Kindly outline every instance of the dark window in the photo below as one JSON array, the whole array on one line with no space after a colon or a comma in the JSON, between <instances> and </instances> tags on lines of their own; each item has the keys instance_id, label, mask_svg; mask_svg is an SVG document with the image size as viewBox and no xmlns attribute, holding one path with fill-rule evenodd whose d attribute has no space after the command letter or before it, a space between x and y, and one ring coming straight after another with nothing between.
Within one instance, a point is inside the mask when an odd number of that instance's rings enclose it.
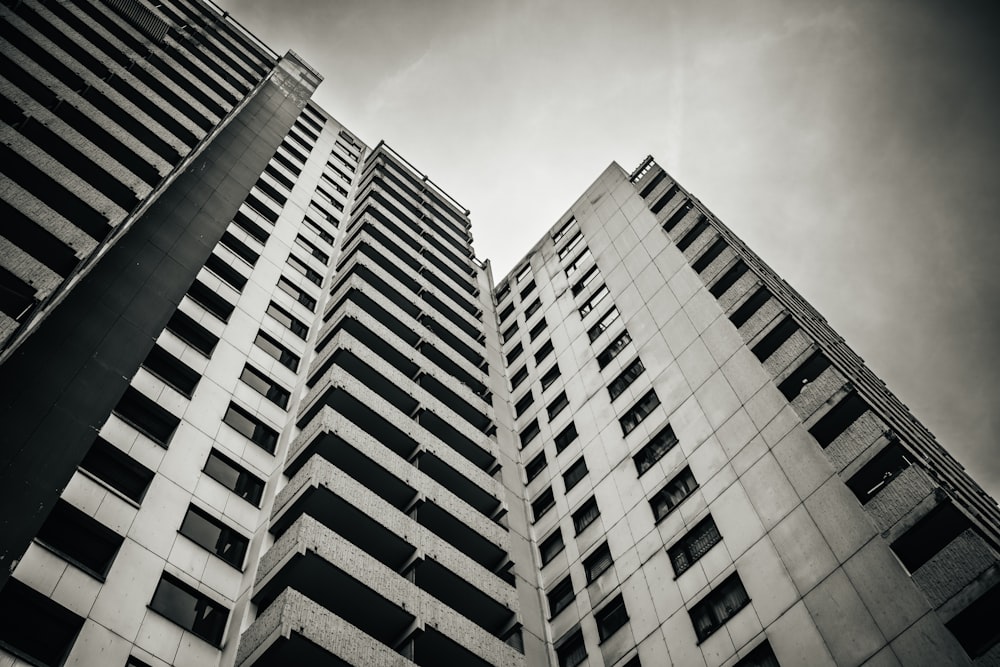
<instances>
[{"instance_id":1,"label":"dark window","mask_svg":"<svg viewBox=\"0 0 1000 667\"><path fill-rule=\"evenodd\" d=\"M606 285L602 285L599 289L594 292L588 300L578 309L581 317L584 317L590 313L609 293Z\"/></svg>"},{"instance_id":2,"label":"dark window","mask_svg":"<svg viewBox=\"0 0 1000 667\"><path fill-rule=\"evenodd\" d=\"M154 472L137 462L124 452L99 436L91 446L81 463L80 467L137 503L141 502L148 487L154 476Z\"/></svg>"},{"instance_id":3,"label":"dark window","mask_svg":"<svg viewBox=\"0 0 1000 667\"><path fill-rule=\"evenodd\" d=\"M531 276L531 269L530 265L525 265L519 270L515 276L515 282L519 284Z\"/></svg>"},{"instance_id":4,"label":"dark window","mask_svg":"<svg viewBox=\"0 0 1000 667\"><path fill-rule=\"evenodd\" d=\"M766 639L742 659L733 666L735 667L780 667L780 666L768 641Z\"/></svg>"},{"instance_id":5,"label":"dark window","mask_svg":"<svg viewBox=\"0 0 1000 667\"><path fill-rule=\"evenodd\" d=\"M520 299L525 300L530 293L536 289L536 283L533 279L520 293Z\"/></svg>"},{"instance_id":6,"label":"dark window","mask_svg":"<svg viewBox=\"0 0 1000 667\"><path fill-rule=\"evenodd\" d=\"M912 464L913 456L894 440L878 453L853 476L848 480L847 484L862 504L866 504L897 476Z\"/></svg>"},{"instance_id":7,"label":"dark window","mask_svg":"<svg viewBox=\"0 0 1000 667\"><path fill-rule=\"evenodd\" d=\"M229 250L252 266L256 263L261 255L244 242L239 239L230 232L226 231L220 239L220 244L229 249Z\"/></svg>"},{"instance_id":8,"label":"dark window","mask_svg":"<svg viewBox=\"0 0 1000 667\"><path fill-rule=\"evenodd\" d=\"M806 384L813 381L830 366L830 362L821 352L815 352L784 380L780 384L778 388L786 399L790 401L799 395Z\"/></svg>"},{"instance_id":9,"label":"dark window","mask_svg":"<svg viewBox=\"0 0 1000 667\"><path fill-rule=\"evenodd\" d=\"M181 420L137 390L130 386L114 409L114 413L120 418L162 446L166 447L172 435Z\"/></svg>"},{"instance_id":10,"label":"dark window","mask_svg":"<svg viewBox=\"0 0 1000 667\"><path fill-rule=\"evenodd\" d=\"M178 337L205 356L210 356L219 339L207 329L181 310L176 310L166 325L166 329Z\"/></svg>"},{"instance_id":11,"label":"dark window","mask_svg":"<svg viewBox=\"0 0 1000 667\"><path fill-rule=\"evenodd\" d=\"M597 357L599 368L603 369L631 342L631 338L628 332L624 331L603 350Z\"/></svg>"},{"instance_id":12,"label":"dark window","mask_svg":"<svg viewBox=\"0 0 1000 667\"><path fill-rule=\"evenodd\" d=\"M531 303L529 304L525 310L525 319L528 319L536 312L541 308L541 303L540 299L536 299Z\"/></svg>"},{"instance_id":13,"label":"dark window","mask_svg":"<svg viewBox=\"0 0 1000 667\"><path fill-rule=\"evenodd\" d=\"M946 623L946 627L951 631L970 657L976 658L985 654L1000 641L1000 624L996 623L1000 615L1000 586L995 586Z\"/></svg>"},{"instance_id":14,"label":"dark window","mask_svg":"<svg viewBox=\"0 0 1000 667\"><path fill-rule=\"evenodd\" d=\"M679 239L676 244L679 250L683 251L690 247L701 234L708 229L709 225L707 218L703 214L699 214L698 219L694 226Z\"/></svg>"},{"instance_id":15,"label":"dark window","mask_svg":"<svg viewBox=\"0 0 1000 667\"><path fill-rule=\"evenodd\" d=\"M748 267L743 260L737 260L737 262L720 277L710 288L710 292L714 297L719 298L727 291L748 271Z\"/></svg>"},{"instance_id":16,"label":"dark window","mask_svg":"<svg viewBox=\"0 0 1000 667\"><path fill-rule=\"evenodd\" d=\"M539 434L540 430L537 419L534 419L520 433L520 441L522 449L525 446Z\"/></svg>"},{"instance_id":17,"label":"dark window","mask_svg":"<svg viewBox=\"0 0 1000 667\"><path fill-rule=\"evenodd\" d=\"M720 628L730 618L748 604L750 600L737 574L735 572L689 611L699 643L703 641Z\"/></svg>"},{"instance_id":18,"label":"dark window","mask_svg":"<svg viewBox=\"0 0 1000 667\"><path fill-rule=\"evenodd\" d=\"M663 229L667 232L671 232L679 223L693 208L693 202L686 200L663 224Z\"/></svg>"},{"instance_id":19,"label":"dark window","mask_svg":"<svg viewBox=\"0 0 1000 667\"><path fill-rule=\"evenodd\" d=\"M652 389L641 398L619 419L624 435L631 433L661 402L655 392Z\"/></svg>"},{"instance_id":20,"label":"dark window","mask_svg":"<svg viewBox=\"0 0 1000 667\"><path fill-rule=\"evenodd\" d=\"M509 283L504 283L496 288L496 299L498 302L502 300L510 294L510 287Z\"/></svg>"},{"instance_id":21,"label":"dark window","mask_svg":"<svg viewBox=\"0 0 1000 667\"><path fill-rule=\"evenodd\" d=\"M508 366L514 361L522 354L523 350L523 346L520 342L511 349L511 350L506 356L506 362Z\"/></svg>"},{"instance_id":22,"label":"dark window","mask_svg":"<svg viewBox=\"0 0 1000 667\"><path fill-rule=\"evenodd\" d=\"M560 376L560 371L557 365L553 365L549 370L544 373L540 379L541 386L543 391L553 384Z\"/></svg>"},{"instance_id":23,"label":"dark window","mask_svg":"<svg viewBox=\"0 0 1000 667\"><path fill-rule=\"evenodd\" d=\"M271 302L268 307L266 313L290 330L297 336L305 340L308 334L308 326L296 318L290 313L273 302Z\"/></svg>"},{"instance_id":24,"label":"dark window","mask_svg":"<svg viewBox=\"0 0 1000 667\"><path fill-rule=\"evenodd\" d=\"M559 250L557 254L560 261L564 260L583 240L583 235L578 231L564 247Z\"/></svg>"},{"instance_id":25,"label":"dark window","mask_svg":"<svg viewBox=\"0 0 1000 667\"><path fill-rule=\"evenodd\" d=\"M564 390L547 406L547 410L548 418L550 421L556 417L563 409L569 405L568 399Z\"/></svg>"},{"instance_id":26,"label":"dark window","mask_svg":"<svg viewBox=\"0 0 1000 667\"><path fill-rule=\"evenodd\" d=\"M868 404L858 396L856 392L852 391L810 428L810 432L824 449L828 446L859 418L863 414L870 409Z\"/></svg>"},{"instance_id":27,"label":"dark window","mask_svg":"<svg viewBox=\"0 0 1000 667\"><path fill-rule=\"evenodd\" d=\"M567 278L571 278L579 269L593 257L589 248L585 248L566 268L565 271Z\"/></svg>"},{"instance_id":28,"label":"dark window","mask_svg":"<svg viewBox=\"0 0 1000 667\"><path fill-rule=\"evenodd\" d=\"M607 543L604 543L588 556L584 559L583 564L588 584L594 581L602 574L612 566L613 562L612 557Z\"/></svg>"},{"instance_id":29,"label":"dark window","mask_svg":"<svg viewBox=\"0 0 1000 667\"><path fill-rule=\"evenodd\" d=\"M554 618L558 614L573 603L575 596L571 578L567 576L555 586L551 591L547 593L547 597L550 613L550 618Z\"/></svg>"},{"instance_id":30,"label":"dark window","mask_svg":"<svg viewBox=\"0 0 1000 667\"><path fill-rule=\"evenodd\" d=\"M571 422L555 437L554 441L557 453L561 452L567 448L578 436L578 434L575 423Z\"/></svg>"},{"instance_id":31,"label":"dark window","mask_svg":"<svg viewBox=\"0 0 1000 667\"><path fill-rule=\"evenodd\" d=\"M325 242L331 245L334 245L334 236L322 227L320 223L309 217L305 217L304 221L307 225L310 228Z\"/></svg>"},{"instance_id":32,"label":"dark window","mask_svg":"<svg viewBox=\"0 0 1000 667\"><path fill-rule=\"evenodd\" d=\"M629 619L622 595L620 594L599 611L595 613L595 619L597 623L599 633L599 637L602 642L606 640L627 623Z\"/></svg>"},{"instance_id":33,"label":"dark window","mask_svg":"<svg viewBox=\"0 0 1000 667\"><path fill-rule=\"evenodd\" d=\"M149 664L136 658L130 655L124 667L152 667Z\"/></svg>"},{"instance_id":34,"label":"dark window","mask_svg":"<svg viewBox=\"0 0 1000 667\"><path fill-rule=\"evenodd\" d=\"M619 397L644 371L644 366L640 359L637 358L614 378L608 386L609 395L612 401Z\"/></svg>"},{"instance_id":35,"label":"dark window","mask_svg":"<svg viewBox=\"0 0 1000 667\"><path fill-rule=\"evenodd\" d=\"M238 291L242 291L249 279L221 258L214 254L212 254L205 263L205 267L225 282L232 286Z\"/></svg>"},{"instance_id":36,"label":"dark window","mask_svg":"<svg viewBox=\"0 0 1000 667\"><path fill-rule=\"evenodd\" d=\"M515 321L501 333L501 342L505 343L511 340L518 330L519 329L519 325L517 321Z\"/></svg>"},{"instance_id":37,"label":"dark window","mask_svg":"<svg viewBox=\"0 0 1000 667\"><path fill-rule=\"evenodd\" d=\"M640 196L644 199L666 178L666 172L661 170L654 176L644 183L644 186L640 192Z\"/></svg>"},{"instance_id":38,"label":"dark window","mask_svg":"<svg viewBox=\"0 0 1000 667\"><path fill-rule=\"evenodd\" d=\"M265 485L264 481L260 479L227 457L213 449L205 464L204 472L240 497L246 500L255 506L259 506Z\"/></svg>"},{"instance_id":39,"label":"dark window","mask_svg":"<svg viewBox=\"0 0 1000 667\"><path fill-rule=\"evenodd\" d=\"M299 363L299 357L280 344L276 339L263 332L259 332L254 343L259 347L282 364L293 371L297 370Z\"/></svg>"},{"instance_id":40,"label":"dark window","mask_svg":"<svg viewBox=\"0 0 1000 667\"><path fill-rule=\"evenodd\" d=\"M210 288L200 281L195 280L189 289L187 293L189 297L223 322L227 322L233 311L235 306L219 295L217 291Z\"/></svg>"},{"instance_id":41,"label":"dark window","mask_svg":"<svg viewBox=\"0 0 1000 667\"><path fill-rule=\"evenodd\" d=\"M269 232L252 220L243 212L238 211L234 217L233 222L260 243L263 244L269 239ZM247 203L260 214L262 212L252 205L254 201L259 204L259 208L268 209L265 205L251 196Z\"/></svg>"},{"instance_id":42,"label":"dark window","mask_svg":"<svg viewBox=\"0 0 1000 667\"><path fill-rule=\"evenodd\" d=\"M703 272L728 246L722 238L719 238L709 246L692 264L692 268L698 273Z\"/></svg>"},{"instance_id":43,"label":"dark window","mask_svg":"<svg viewBox=\"0 0 1000 667\"><path fill-rule=\"evenodd\" d=\"M237 568L241 568L246 552L248 544L248 539L220 521L212 517L198 507L190 505L184 518L179 532L183 535Z\"/></svg>"},{"instance_id":44,"label":"dark window","mask_svg":"<svg viewBox=\"0 0 1000 667\"><path fill-rule=\"evenodd\" d=\"M708 516L693 528L668 550L668 553L676 575L679 576L688 569L715 545L720 542L722 538L712 517Z\"/></svg>"},{"instance_id":45,"label":"dark window","mask_svg":"<svg viewBox=\"0 0 1000 667\"><path fill-rule=\"evenodd\" d=\"M649 501L656 521L660 521L684 501L699 486L689 468L685 468L675 477Z\"/></svg>"},{"instance_id":46,"label":"dark window","mask_svg":"<svg viewBox=\"0 0 1000 667\"><path fill-rule=\"evenodd\" d=\"M317 304L317 300L300 288L284 277L281 277L277 285L280 290L291 296L300 304L304 306L309 310L314 312Z\"/></svg>"},{"instance_id":47,"label":"dark window","mask_svg":"<svg viewBox=\"0 0 1000 667\"><path fill-rule=\"evenodd\" d=\"M592 497L582 505L572 516L576 536L580 534L600 516L600 511L595 497Z\"/></svg>"},{"instance_id":48,"label":"dark window","mask_svg":"<svg viewBox=\"0 0 1000 667\"><path fill-rule=\"evenodd\" d=\"M557 244L560 241L564 238L576 220L572 217L565 222L555 234L553 237L553 242Z\"/></svg>"},{"instance_id":49,"label":"dark window","mask_svg":"<svg viewBox=\"0 0 1000 667\"><path fill-rule=\"evenodd\" d=\"M330 257L327 253L321 250L314 244L301 235L296 236L296 243L315 258L325 265L329 264Z\"/></svg>"},{"instance_id":50,"label":"dark window","mask_svg":"<svg viewBox=\"0 0 1000 667\"><path fill-rule=\"evenodd\" d=\"M231 402L223 421L258 445L266 451L273 454L277 443L278 433L245 410Z\"/></svg>"},{"instance_id":51,"label":"dark window","mask_svg":"<svg viewBox=\"0 0 1000 667\"><path fill-rule=\"evenodd\" d=\"M553 352L554 348L553 344L550 339L543 344L535 354L534 357L536 365L541 363L547 356Z\"/></svg>"},{"instance_id":52,"label":"dark window","mask_svg":"<svg viewBox=\"0 0 1000 667\"><path fill-rule=\"evenodd\" d=\"M771 297L770 292L764 287L760 287L741 305L728 317L737 329L747 322Z\"/></svg>"},{"instance_id":53,"label":"dark window","mask_svg":"<svg viewBox=\"0 0 1000 667\"><path fill-rule=\"evenodd\" d=\"M152 349L142 364L144 368L165 382L184 396L190 397L200 378L199 373L182 362L157 344Z\"/></svg>"},{"instance_id":54,"label":"dark window","mask_svg":"<svg viewBox=\"0 0 1000 667\"><path fill-rule=\"evenodd\" d=\"M619 313L615 307L612 307L601 319L588 330L588 335L590 342L594 341L615 321L619 318Z\"/></svg>"},{"instance_id":55,"label":"dark window","mask_svg":"<svg viewBox=\"0 0 1000 667\"><path fill-rule=\"evenodd\" d=\"M909 572L914 572L934 556L960 534L972 526L969 519L950 502L943 502L933 509L905 533L890 545L892 549Z\"/></svg>"},{"instance_id":56,"label":"dark window","mask_svg":"<svg viewBox=\"0 0 1000 667\"><path fill-rule=\"evenodd\" d=\"M36 289L2 267L0 267L0 311L16 321L21 321L34 307L38 302L35 298Z\"/></svg>"},{"instance_id":57,"label":"dark window","mask_svg":"<svg viewBox=\"0 0 1000 667\"><path fill-rule=\"evenodd\" d=\"M674 184L669 188L665 192L650 208L651 211L654 215L659 213L672 198L676 195L679 190L678 185Z\"/></svg>"},{"instance_id":58,"label":"dark window","mask_svg":"<svg viewBox=\"0 0 1000 667\"><path fill-rule=\"evenodd\" d=\"M506 320L514 311L514 304L510 303L499 315L499 321L502 322Z\"/></svg>"},{"instance_id":59,"label":"dark window","mask_svg":"<svg viewBox=\"0 0 1000 667\"><path fill-rule=\"evenodd\" d=\"M544 332L547 326L546 320L542 319L529 331L529 339L533 341Z\"/></svg>"},{"instance_id":60,"label":"dark window","mask_svg":"<svg viewBox=\"0 0 1000 667\"><path fill-rule=\"evenodd\" d=\"M29 659L31 663L54 667L62 665L84 623L83 619L37 591L11 577L0 592L0 646L17 656Z\"/></svg>"},{"instance_id":61,"label":"dark window","mask_svg":"<svg viewBox=\"0 0 1000 667\"><path fill-rule=\"evenodd\" d=\"M103 581L124 539L123 537L85 513L63 500L59 499L36 536L37 540L89 574Z\"/></svg>"},{"instance_id":62,"label":"dark window","mask_svg":"<svg viewBox=\"0 0 1000 667\"><path fill-rule=\"evenodd\" d=\"M640 450L633 457L634 462L639 476L643 474L648 470L667 453L679 442L670 425L668 424L663 428Z\"/></svg>"},{"instance_id":63,"label":"dark window","mask_svg":"<svg viewBox=\"0 0 1000 667\"><path fill-rule=\"evenodd\" d=\"M536 522L554 506L554 495L551 487L544 490L531 504L533 522Z\"/></svg>"},{"instance_id":64,"label":"dark window","mask_svg":"<svg viewBox=\"0 0 1000 667\"><path fill-rule=\"evenodd\" d=\"M574 296L579 294L594 280L600 277L600 272L597 266L593 266L572 286L571 291Z\"/></svg>"},{"instance_id":65,"label":"dark window","mask_svg":"<svg viewBox=\"0 0 1000 667\"><path fill-rule=\"evenodd\" d=\"M555 532L540 543L539 550L541 561L543 566L550 562L554 557L564 549L564 544L561 533L558 528Z\"/></svg>"},{"instance_id":66,"label":"dark window","mask_svg":"<svg viewBox=\"0 0 1000 667\"><path fill-rule=\"evenodd\" d=\"M228 618L227 609L170 574L164 573L155 591L149 606L153 610L180 626L216 646L220 644Z\"/></svg>"},{"instance_id":67,"label":"dark window","mask_svg":"<svg viewBox=\"0 0 1000 667\"><path fill-rule=\"evenodd\" d=\"M323 281L323 276L319 273L310 267L302 260L293 254L289 254L287 261L287 263L305 276L307 280L318 286L321 286Z\"/></svg>"},{"instance_id":68,"label":"dark window","mask_svg":"<svg viewBox=\"0 0 1000 667\"><path fill-rule=\"evenodd\" d=\"M240 379L263 395L269 400L282 408L286 408L290 397L290 392L264 373L248 364L245 366Z\"/></svg>"},{"instance_id":69,"label":"dark window","mask_svg":"<svg viewBox=\"0 0 1000 667\"><path fill-rule=\"evenodd\" d=\"M556 649L559 667L574 667L584 662L587 658L587 654L583 636L581 631L577 630L574 634L567 639L561 641Z\"/></svg>"},{"instance_id":70,"label":"dark window","mask_svg":"<svg viewBox=\"0 0 1000 667\"><path fill-rule=\"evenodd\" d=\"M566 493L570 490L586 476L588 471L585 459L582 456L569 467L563 475Z\"/></svg>"},{"instance_id":71,"label":"dark window","mask_svg":"<svg viewBox=\"0 0 1000 667\"><path fill-rule=\"evenodd\" d=\"M789 316L787 316L765 335L751 350L760 361L765 361L779 349L799 328L796 322Z\"/></svg>"},{"instance_id":72,"label":"dark window","mask_svg":"<svg viewBox=\"0 0 1000 667\"><path fill-rule=\"evenodd\" d=\"M511 378L511 386L512 390L517 388L528 376L528 371L526 367L522 367L522 368L515 372Z\"/></svg>"},{"instance_id":73,"label":"dark window","mask_svg":"<svg viewBox=\"0 0 1000 667\"><path fill-rule=\"evenodd\" d=\"M547 466L547 461L543 450L525 465L525 470L527 478L529 482L539 475Z\"/></svg>"},{"instance_id":74,"label":"dark window","mask_svg":"<svg viewBox=\"0 0 1000 667\"><path fill-rule=\"evenodd\" d=\"M519 399L515 405L515 417L519 417L533 404L534 398L533 393L529 390L524 396Z\"/></svg>"}]
</instances>

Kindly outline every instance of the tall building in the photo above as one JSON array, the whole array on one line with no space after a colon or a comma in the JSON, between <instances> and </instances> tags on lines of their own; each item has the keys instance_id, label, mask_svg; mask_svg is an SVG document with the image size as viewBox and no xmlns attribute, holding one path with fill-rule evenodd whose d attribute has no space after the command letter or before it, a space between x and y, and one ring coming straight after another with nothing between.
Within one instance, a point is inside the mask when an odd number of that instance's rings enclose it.
<instances>
[{"instance_id":1,"label":"tall building","mask_svg":"<svg viewBox=\"0 0 1000 667\"><path fill-rule=\"evenodd\" d=\"M1000 512L989 498L807 303L650 157L630 173L613 163L502 281L473 253L469 211L391 147L366 144L310 99L322 77L293 53L279 57L227 15L203 0L71 0L3 4L3 170L0 254L0 409L5 427L0 480L0 665L469 665L516 666L1000 664Z\"/></svg>"}]
</instances>

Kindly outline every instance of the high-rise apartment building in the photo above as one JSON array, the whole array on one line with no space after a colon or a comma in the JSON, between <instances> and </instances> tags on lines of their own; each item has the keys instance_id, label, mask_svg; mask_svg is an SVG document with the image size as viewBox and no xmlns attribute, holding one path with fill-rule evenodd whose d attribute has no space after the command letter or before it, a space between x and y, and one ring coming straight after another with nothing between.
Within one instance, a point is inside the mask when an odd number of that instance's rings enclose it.
<instances>
[{"instance_id":1,"label":"high-rise apartment building","mask_svg":"<svg viewBox=\"0 0 1000 667\"><path fill-rule=\"evenodd\" d=\"M389 146L364 143L310 99L321 77L292 53L280 58L224 13L203 0L5 2L0 90L4 116L0 242L0 410L5 428L0 473L0 665L468 665L517 666L997 664L1000 660L1000 511L804 300L650 158L630 173L612 164L502 281L473 253L469 211Z\"/></svg>"}]
</instances>

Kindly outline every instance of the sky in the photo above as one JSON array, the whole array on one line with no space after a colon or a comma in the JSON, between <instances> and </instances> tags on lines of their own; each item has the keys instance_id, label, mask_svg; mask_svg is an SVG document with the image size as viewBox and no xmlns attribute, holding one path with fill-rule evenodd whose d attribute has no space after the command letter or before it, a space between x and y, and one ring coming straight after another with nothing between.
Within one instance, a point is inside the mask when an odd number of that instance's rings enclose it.
<instances>
[{"instance_id":1,"label":"sky","mask_svg":"<svg viewBox=\"0 0 1000 667\"><path fill-rule=\"evenodd\" d=\"M814 305L943 444L994 497L1000 497L1000 344L1000 178L1000 4L955 1L707 0L596 2L589 0L344 0L225 0L220 5L280 54L291 48L326 77L313 99L371 146L383 139L471 211L477 255L490 261L498 281L613 160L630 172L649 153Z\"/></svg>"}]
</instances>

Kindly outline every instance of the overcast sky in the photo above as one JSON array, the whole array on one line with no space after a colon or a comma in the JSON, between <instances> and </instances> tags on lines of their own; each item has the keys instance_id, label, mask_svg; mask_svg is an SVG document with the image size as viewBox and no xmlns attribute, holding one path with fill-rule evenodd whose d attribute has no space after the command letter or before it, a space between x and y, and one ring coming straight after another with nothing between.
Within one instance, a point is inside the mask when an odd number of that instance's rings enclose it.
<instances>
[{"instance_id":1,"label":"overcast sky","mask_svg":"<svg viewBox=\"0 0 1000 667\"><path fill-rule=\"evenodd\" d=\"M222 5L277 51L294 50L326 77L315 99L371 146L383 138L471 211L477 251L501 278L613 159L629 171L650 153L809 300L988 491L1000 496L1000 448L997 444L1000 322L1000 186L997 163L1000 158L1000 20L990 5L951 1L812 2L804 0L630 2L441 0L437 2L389 1L226 0Z\"/></svg>"}]
</instances>

